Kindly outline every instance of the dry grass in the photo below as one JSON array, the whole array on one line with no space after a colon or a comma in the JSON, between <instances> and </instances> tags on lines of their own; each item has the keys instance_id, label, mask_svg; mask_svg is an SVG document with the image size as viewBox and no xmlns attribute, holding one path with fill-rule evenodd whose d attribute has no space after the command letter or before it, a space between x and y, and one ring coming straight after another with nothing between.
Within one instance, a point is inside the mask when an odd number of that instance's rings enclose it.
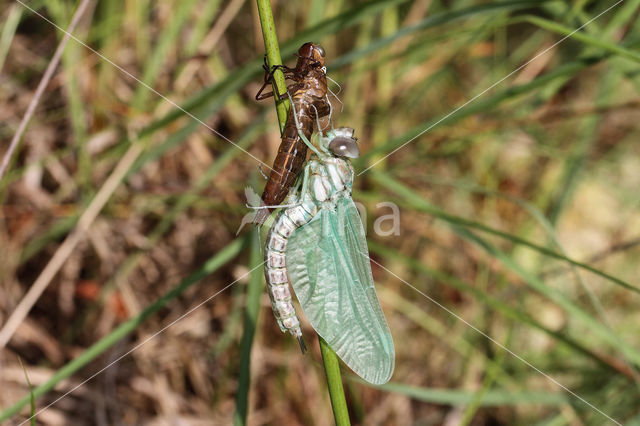
<instances>
[{"instance_id":1,"label":"dry grass","mask_svg":"<svg viewBox=\"0 0 640 426\"><path fill-rule=\"evenodd\" d=\"M518 242L525 240L639 287L640 217L637 188L640 184L639 111L637 1L627 0L579 32L588 38L567 40L356 179L354 198L368 206L368 233L373 258L619 421L639 424L640 309L638 293ZM2 183L3 203L0 224L0 323L2 327L68 236L128 151L139 148L129 172L122 173L104 204L0 354L0 406L6 408L29 392L19 357L36 387L118 326L135 317L231 243L245 212L244 187L263 188L256 161L72 40L44 94ZM330 76L342 85L343 112L336 102L335 123L355 127L364 157L355 167L361 171L563 37L561 29L526 18L533 15L574 30L610 6L611 2L548 2L527 8L511 3L483 11L477 1L443 2L382 2L379 10L364 2L273 2L279 40L288 40L315 24L345 12L349 18L334 26L326 25L308 37L325 46ZM234 280L240 281L37 416L41 424L229 424L234 415L238 382L250 243L244 245L224 264L179 295L35 403L42 408ZM608 420L374 264L374 277L396 343L397 363L392 386L382 390L345 380L353 424L605 424ZM74 35L266 163L271 163L280 140L273 103L252 100L261 80L262 39L253 2L162 1L93 2ZM318 347L307 324L311 354L301 357L295 341L278 330L264 293L251 358L248 424L333 424ZM0 6L0 146L7 147L61 38L52 26L14 2ZM390 212L375 205L385 200L399 204L401 236L380 237L373 232L374 219ZM28 3L61 27L67 27L76 3L58 1ZM28 406L9 422L18 423L28 417ZM505 232L500 236L479 229L474 223ZM298 39L283 49L296 49Z\"/></svg>"}]
</instances>

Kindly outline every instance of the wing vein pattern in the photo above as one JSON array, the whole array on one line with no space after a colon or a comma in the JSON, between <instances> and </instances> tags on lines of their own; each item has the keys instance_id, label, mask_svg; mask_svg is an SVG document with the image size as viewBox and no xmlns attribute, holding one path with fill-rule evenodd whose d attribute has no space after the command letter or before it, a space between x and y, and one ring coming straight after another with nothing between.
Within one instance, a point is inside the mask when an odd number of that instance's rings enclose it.
<instances>
[{"instance_id":1,"label":"wing vein pattern","mask_svg":"<svg viewBox=\"0 0 640 426\"><path fill-rule=\"evenodd\" d=\"M324 208L307 224L299 228L291 235L286 251L286 260L289 279L305 315L316 331L351 369L366 380L375 384L385 383L393 374L395 355L392 337L375 291L363 226L353 201L346 197L337 199L335 209Z\"/></svg>"}]
</instances>

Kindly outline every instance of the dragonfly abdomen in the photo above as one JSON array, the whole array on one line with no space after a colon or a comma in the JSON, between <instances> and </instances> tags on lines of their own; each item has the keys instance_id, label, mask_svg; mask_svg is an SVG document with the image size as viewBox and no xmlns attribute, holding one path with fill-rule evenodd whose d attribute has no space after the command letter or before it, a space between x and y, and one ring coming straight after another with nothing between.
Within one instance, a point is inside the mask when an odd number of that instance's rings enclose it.
<instances>
[{"instance_id":1,"label":"dragonfly abdomen","mask_svg":"<svg viewBox=\"0 0 640 426\"><path fill-rule=\"evenodd\" d=\"M265 276L273 312L282 331L290 333L300 341L301 347L304 347L299 320L293 307L286 268L286 261L285 254L289 237L296 229L310 221L315 215L317 208L313 202L300 204L294 207L283 210L279 213L267 236L267 242L265 250Z\"/></svg>"},{"instance_id":2,"label":"dragonfly abdomen","mask_svg":"<svg viewBox=\"0 0 640 426\"><path fill-rule=\"evenodd\" d=\"M315 111L312 105L327 101L323 99L318 99L301 90L296 93L293 99L293 104L289 111L285 128L282 135L282 140L268 180L263 193L262 198L264 205L269 206L279 205L286 197L293 186L303 167L307 156L307 146L300 136L300 132L309 140L314 129ZM266 208L259 211L253 222L262 225L273 209ZM296 121L292 115L295 114L301 129L296 128Z\"/></svg>"},{"instance_id":3,"label":"dragonfly abdomen","mask_svg":"<svg viewBox=\"0 0 640 426\"><path fill-rule=\"evenodd\" d=\"M298 114L298 121L300 125L300 131L309 139L313 130L313 119L307 112L308 108L308 104L301 99L297 102L298 99L294 99L294 108L290 109L289 114L277 155L273 164L273 168L263 194L262 199L267 206L276 205L280 204L288 194L289 189L294 185L295 181L303 167L307 154L307 147L301 139L292 116L295 110Z\"/></svg>"}]
</instances>

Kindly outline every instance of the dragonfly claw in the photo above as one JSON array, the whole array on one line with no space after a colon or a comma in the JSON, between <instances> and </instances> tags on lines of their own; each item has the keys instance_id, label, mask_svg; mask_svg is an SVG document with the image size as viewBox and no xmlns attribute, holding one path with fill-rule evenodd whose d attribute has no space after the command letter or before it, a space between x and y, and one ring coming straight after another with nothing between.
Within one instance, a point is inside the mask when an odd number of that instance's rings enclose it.
<instances>
[{"instance_id":1,"label":"dragonfly claw","mask_svg":"<svg viewBox=\"0 0 640 426\"><path fill-rule=\"evenodd\" d=\"M268 218L269 217L271 213L269 209L263 208L265 209L258 209L254 218L253 223L255 225L260 228Z\"/></svg>"},{"instance_id":2,"label":"dragonfly claw","mask_svg":"<svg viewBox=\"0 0 640 426\"><path fill-rule=\"evenodd\" d=\"M298 336L300 337L297 337L300 347L302 354L306 354L305 353L307 350L307 348L303 339L302 336Z\"/></svg>"},{"instance_id":3,"label":"dragonfly claw","mask_svg":"<svg viewBox=\"0 0 640 426\"><path fill-rule=\"evenodd\" d=\"M265 180L268 180L269 179L267 175L266 175L262 169L261 164L259 164L258 167L259 172Z\"/></svg>"}]
</instances>

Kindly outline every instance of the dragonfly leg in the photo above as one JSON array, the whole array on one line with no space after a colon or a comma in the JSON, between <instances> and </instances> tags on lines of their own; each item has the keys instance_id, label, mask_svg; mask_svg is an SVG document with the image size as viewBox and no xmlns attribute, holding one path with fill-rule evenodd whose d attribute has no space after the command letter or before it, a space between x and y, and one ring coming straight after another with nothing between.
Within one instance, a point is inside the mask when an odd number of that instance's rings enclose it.
<instances>
[{"instance_id":1,"label":"dragonfly leg","mask_svg":"<svg viewBox=\"0 0 640 426\"><path fill-rule=\"evenodd\" d=\"M268 180L268 176L266 175L262 169L261 164L258 165L258 170L262 177L266 180Z\"/></svg>"},{"instance_id":2,"label":"dragonfly leg","mask_svg":"<svg viewBox=\"0 0 640 426\"><path fill-rule=\"evenodd\" d=\"M287 87L287 91L284 93L280 94L276 96L274 95L278 101L281 101L285 99L285 95L289 96L290 93L294 93L299 90L303 87L303 84L299 83L293 83L288 86Z\"/></svg>"},{"instance_id":3,"label":"dragonfly leg","mask_svg":"<svg viewBox=\"0 0 640 426\"><path fill-rule=\"evenodd\" d=\"M306 194L308 190L309 180L309 165L307 164L304 169L302 181L302 188L300 192L300 198L304 197L304 194Z\"/></svg>"},{"instance_id":4,"label":"dragonfly leg","mask_svg":"<svg viewBox=\"0 0 640 426\"><path fill-rule=\"evenodd\" d=\"M267 86L273 82L274 73L277 69L281 69L286 77L284 78L294 79L296 78L294 70L290 68L283 65L273 65L270 70L266 61L266 55L265 55L263 67L265 71L264 82L262 86L257 93L255 97L256 100L263 100L268 98L274 96L281 101L284 94L275 95L273 91L272 92L262 93Z\"/></svg>"},{"instance_id":5,"label":"dragonfly leg","mask_svg":"<svg viewBox=\"0 0 640 426\"><path fill-rule=\"evenodd\" d=\"M273 73L269 71L266 54L264 58L263 68L265 72L264 78L264 82L262 86L257 93L255 97L256 100L260 100L265 99L273 95L273 93L268 93L262 94L262 92L271 82L273 77Z\"/></svg>"},{"instance_id":6,"label":"dragonfly leg","mask_svg":"<svg viewBox=\"0 0 640 426\"><path fill-rule=\"evenodd\" d=\"M263 225L267 220L271 214L271 212L267 209L263 209L257 211L255 216L252 222L256 227L261 228Z\"/></svg>"},{"instance_id":7,"label":"dragonfly leg","mask_svg":"<svg viewBox=\"0 0 640 426\"><path fill-rule=\"evenodd\" d=\"M274 96L273 92L263 93L262 93L265 88L272 82L270 81L265 81L261 88L259 90L256 94L255 98L257 101L266 99L272 96Z\"/></svg>"},{"instance_id":8,"label":"dragonfly leg","mask_svg":"<svg viewBox=\"0 0 640 426\"><path fill-rule=\"evenodd\" d=\"M296 111L295 110L295 106L292 99L291 95L287 91L287 94L290 100L294 119L298 133L301 139L315 154L321 157L322 155L316 148L308 139L301 130L301 126L298 120Z\"/></svg>"},{"instance_id":9,"label":"dragonfly leg","mask_svg":"<svg viewBox=\"0 0 640 426\"><path fill-rule=\"evenodd\" d=\"M295 207L299 205L301 203L295 203L293 204L272 205L251 206L249 204L245 204L247 208L254 209L254 210L271 209L284 208Z\"/></svg>"},{"instance_id":10,"label":"dragonfly leg","mask_svg":"<svg viewBox=\"0 0 640 426\"><path fill-rule=\"evenodd\" d=\"M284 74L295 74L295 69L293 69L284 65L273 65L270 69L267 60L267 55L265 54L263 58L263 63L262 67L265 72L265 82L270 81L272 78L274 73L277 69L281 69Z\"/></svg>"},{"instance_id":11,"label":"dragonfly leg","mask_svg":"<svg viewBox=\"0 0 640 426\"><path fill-rule=\"evenodd\" d=\"M298 338L297 336L298 343L299 343L302 354L305 354L306 350L307 352L307 348L306 346L303 338L301 337L303 336L299 336Z\"/></svg>"},{"instance_id":12,"label":"dragonfly leg","mask_svg":"<svg viewBox=\"0 0 640 426\"><path fill-rule=\"evenodd\" d=\"M255 100L263 100L271 97L275 97L279 101L285 100L285 94L299 90L302 86L302 84L294 83L288 86L286 92L282 94L275 94L272 90L271 92L261 93L266 88L269 83L270 85L272 81L266 81L256 95Z\"/></svg>"}]
</instances>

